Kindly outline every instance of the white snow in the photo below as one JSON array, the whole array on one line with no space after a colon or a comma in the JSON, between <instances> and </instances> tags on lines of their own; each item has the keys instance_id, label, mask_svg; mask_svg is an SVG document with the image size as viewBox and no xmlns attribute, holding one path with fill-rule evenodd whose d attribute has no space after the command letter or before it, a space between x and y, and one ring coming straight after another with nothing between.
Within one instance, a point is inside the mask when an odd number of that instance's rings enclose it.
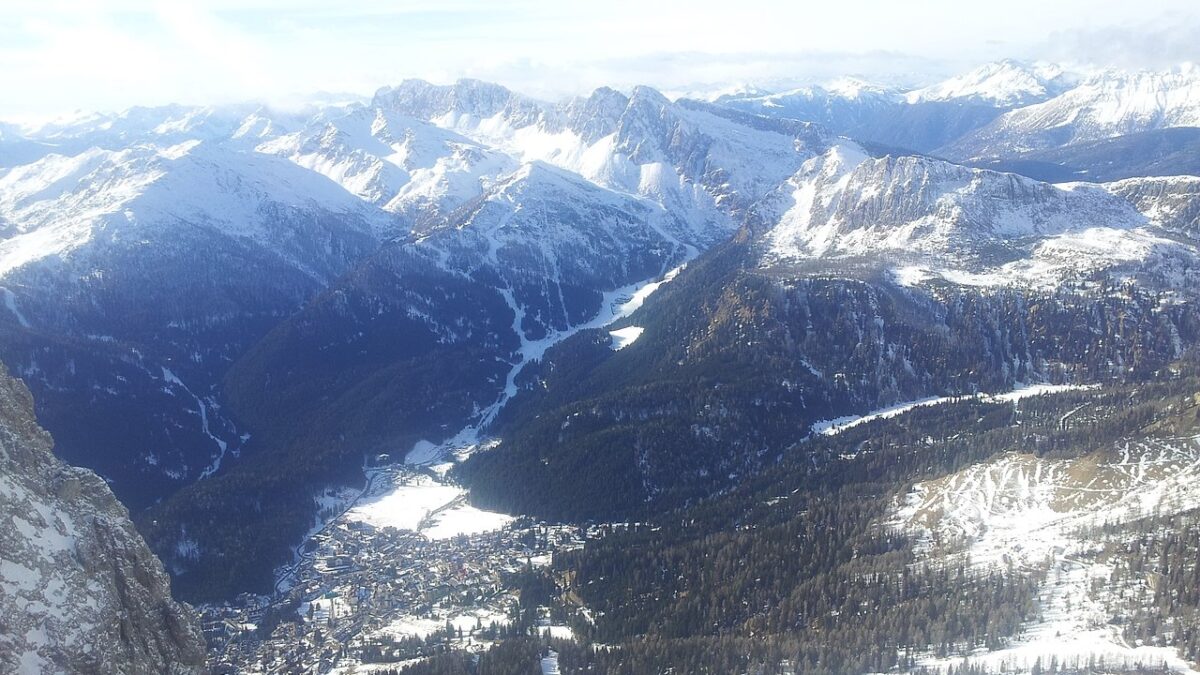
<instances>
[{"instance_id":1,"label":"white snow","mask_svg":"<svg viewBox=\"0 0 1200 675\"><path fill-rule=\"evenodd\" d=\"M1200 71L1185 67L1167 71L1142 71L1134 72L1110 70L1098 73L1074 88L1046 102L1017 109L1005 114L979 133L995 131L1003 135L999 138L1014 150L1033 149L1043 144L1036 137L1048 130L1057 129L1062 142L1075 143L1108 138L1118 135L1160 128L1200 126Z\"/></svg>"},{"instance_id":2,"label":"white snow","mask_svg":"<svg viewBox=\"0 0 1200 675\"><path fill-rule=\"evenodd\" d=\"M388 229L391 219L381 212L372 211L352 195L324 177L278 158L221 144L191 141L163 147L148 144L117 151L92 149L71 157L53 155L0 173L0 219L19 225L17 232L0 242L0 276L42 258L66 255L92 241L96 231L112 238L114 229L129 237L139 236L139 229L202 226L230 236L274 247L272 210L264 205L348 214L382 232Z\"/></svg>"},{"instance_id":3,"label":"white snow","mask_svg":"<svg viewBox=\"0 0 1200 675\"><path fill-rule=\"evenodd\" d=\"M337 617L349 615L352 611L346 599L340 596L329 598L318 598L307 602L303 602L297 607L297 612L302 619L307 622L310 608L312 612L312 621L319 623L327 622L331 614Z\"/></svg>"},{"instance_id":4,"label":"white snow","mask_svg":"<svg viewBox=\"0 0 1200 675\"><path fill-rule=\"evenodd\" d=\"M394 482L376 493L364 495L343 516L350 521L364 522L378 528L387 527L417 532L432 540L446 539L461 535L470 535L502 529L514 520L513 516L481 510L466 503L466 490L424 474L404 472L394 478Z\"/></svg>"},{"instance_id":5,"label":"white snow","mask_svg":"<svg viewBox=\"0 0 1200 675\"><path fill-rule=\"evenodd\" d=\"M504 388L496 401L481 411L477 421L468 425L438 446L424 440L419 442L408 453L406 461L411 464L429 465L441 463L448 458L463 457L488 444L485 438L486 430L499 412L517 392L516 378L527 365L542 358L546 350L582 330L602 328L633 313L660 287L675 278L688 263L684 262L668 271L659 278L635 283L603 294L600 311L591 320L562 331L554 330L539 340L529 340L521 328L524 312L509 289L499 289L499 293L514 314L513 330L519 340L519 359L508 372ZM688 249L688 257L696 254L695 249Z\"/></svg>"},{"instance_id":6,"label":"white snow","mask_svg":"<svg viewBox=\"0 0 1200 675\"><path fill-rule=\"evenodd\" d=\"M644 328L637 326L626 327L608 332L612 338L612 349L617 350L625 348L637 340L643 332Z\"/></svg>"},{"instance_id":7,"label":"white snow","mask_svg":"<svg viewBox=\"0 0 1200 675\"><path fill-rule=\"evenodd\" d=\"M3 294L5 307L9 310L17 320L20 326L27 328L31 326L21 311L16 301L15 295L8 287L0 287L0 290Z\"/></svg>"},{"instance_id":8,"label":"white snow","mask_svg":"<svg viewBox=\"0 0 1200 675\"><path fill-rule=\"evenodd\" d=\"M379 673L389 674L426 661L430 657L416 657L395 662L385 663L362 663L356 659L348 658L341 659L327 675L373 675Z\"/></svg>"},{"instance_id":9,"label":"white snow","mask_svg":"<svg viewBox=\"0 0 1200 675\"><path fill-rule=\"evenodd\" d=\"M763 214L775 223L766 234L761 266L768 267L814 260L841 261L873 260L885 265L894 281L904 287L922 286L935 281L968 286L1055 289L1071 281L1085 282L1098 272L1148 276L1176 288L1193 283L1188 274L1200 256L1195 245L1168 233L1125 199L1097 186L1075 183L1049 185L1018 176L962 167L928 158L908 157L869 158L856 147L844 144L806 162Z\"/></svg>"},{"instance_id":10,"label":"white snow","mask_svg":"<svg viewBox=\"0 0 1200 675\"><path fill-rule=\"evenodd\" d=\"M852 415L816 422L811 426L811 434L833 435L848 429L874 420L892 418L919 407L931 406L970 399L993 402L1017 402L1026 397L1058 393L1067 391L1093 389L1096 385L1075 385L1071 384L1061 385L1039 384L1026 385L1022 384L1012 391L1003 393L937 397L929 397L896 404L861 415Z\"/></svg>"},{"instance_id":11,"label":"white snow","mask_svg":"<svg viewBox=\"0 0 1200 675\"><path fill-rule=\"evenodd\" d=\"M981 573L998 568L1034 569L1049 563L1049 576L1039 592L1042 619L1027 626L1015 642L1002 650L971 655L969 661L995 670L1028 671L1040 657L1044 668L1054 656L1062 663L1064 659L1102 657L1109 666L1140 663L1153 668L1165 662L1172 671L1195 673L1172 649L1129 645L1109 619L1120 610L1118 590L1111 585L1111 568L1092 555L1102 547L1102 541L1080 535L1087 528L1131 522L1151 513L1167 516L1200 507L1200 436L1123 442L1115 447L1076 459L1047 459L1025 454L1008 454L937 480L917 484L897 510L892 524L918 535L919 565L925 555L960 556ZM929 656L920 664L942 670L962 664L962 657L939 659Z\"/></svg>"},{"instance_id":12,"label":"white snow","mask_svg":"<svg viewBox=\"0 0 1200 675\"><path fill-rule=\"evenodd\" d=\"M439 449L438 445L426 440L420 440L414 444L413 448L406 454L405 462L411 464L427 464L440 458L438 453Z\"/></svg>"},{"instance_id":13,"label":"white snow","mask_svg":"<svg viewBox=\"0 0 1200 675\"><path fill-rule=\"evenodd\" d=\"M563 625L548 624L538 626L537 631L544 636L556 639L573 640L574 636L573 632L570 627Z\"/></svg>"},{"instance_id":14,"label":"white snow","mask_svg":"<svg viewBox=\"0 0 1200 675\"><path fill-rule=\"evenodd\" d=\"M917 286L930 277L931 273L928 269L918 266L907 266L891 269L893 279L899 286L910 287Z\"/></svg>"},{"instance_id":15,"label":"white snow","mask_svg":"<svg viewBox=\"0 0 1200 675\"><path fill-rule=\"evenodd\" d=\"M430 477L419 474L405 479L404 483L398 484L389 492L368 499L354 506L344 516L350 520L364 522L376 527L392 527L403 530L417 531L424 520L437 510L448 505L463 496L465 492L462 488L436 482Z\"/></svg>"},{"instance_id":16,"label":"white snow","mask_svg":"<svg viewBox=\"0 0 1200 675\"><path fill-rule=\"evenodd\" d=\"M447 539L462 535L468 535L499 530L508 526L515 518L506 514L485 511L464 503L460 503L450 508L440 511L431 518L431 524L421 530L422 535L434 540Z\"/></svg>"},{"instance_id":17,"label":"white snow","mask_svg":"<svg viewBox=\"0 0 1200 675\"><path fill-rule=\"evenodd\" d=\"M201 432L214 442L217 447L217 452L213 457L209 465L204 468L199 475L199 479L208 478L218 471L225 456L228 451L228 442L219 437L212 432L209 415L209 407L215 407L215 402L210 398L204 399L197 395L170 369L164 366L161 369L163 381L180 388L195 400L197 408L194 412L199 417Z\"/></svg>"},{"instance_id":18,"label":"white snow","mask_svg":"<svg viewBox=\"0 0 1200 675\"><path fill-rule=\"evenodd\" d=\"M508 625L509 621L507 614L494 609L482 608L466 612L446 615L406 615L393 620L375 634L385 634L399 637L410 636L425 638L438 631L445 629L448 624L468 635L480 627L487 629L491 624Z\"/></svg>"},{"instance_id":19,"label":"white snow","mask_svg":"<svg viewBox=\"0 0 1200 675\"><path fill-rule=\"evenodd\" d=\"M299 166L325 176L358 197L392 212L411 215L448 212L483 193L487 186L516 169L518 161L458 134L426 122L376 108L352 107L342 114L330 116L321 123L258 145L258 151L287 158Z\"/></svg>"},{"instance_id":20,"label":"white snow","mask_svg":"<svg viewBox=\"0 0 1200 675\"><path fill-rule=\"evenodd\" d=\"M1074 79L1066 75L1061 67L1047 63L1026 64L1011 60L1006 60L983 65L969 72L928 87L910 92L905 96L910 103L933 101L972 100L987 102L1000 106L1012 106L1033 103L1059 92L1057 86L1070 82Z\"/></svg>"}]
</instances>

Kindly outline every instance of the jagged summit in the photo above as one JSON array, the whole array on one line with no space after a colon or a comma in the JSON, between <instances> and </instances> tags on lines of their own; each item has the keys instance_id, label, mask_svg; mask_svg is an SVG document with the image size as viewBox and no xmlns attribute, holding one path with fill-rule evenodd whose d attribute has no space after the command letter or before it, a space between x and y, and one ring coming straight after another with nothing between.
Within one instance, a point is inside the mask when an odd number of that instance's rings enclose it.
<instances>
[{"instance_id":1,"label":"jagged summit","mask_svg":"<svg viewBox=\"0 0 1200 675\"><path fill-rule=\"evenodd\" d=\"M983 286L1026 285L1049 287L1086 278L1100 270L1143 269L1143 281L1174 287L1191 283L1198 257L1194 245L1174 241L1171 232L1179 226L1164 221L1160 198L1132 202L1117 195L1132 192L1124 186L1050 185L1013 174L969 168L926 157L900 156L869 157L855 146L844 145L808 162L770 204L777 211L761 219L774 225L763 236L765 265L776 265L807 260L874 259L884 267L899 269L903 283L915 284L932 278L965 285ZM1159 273L1168 270L1183 271L1183 276Z\"/></svg>"},{"instance_id":2,"label":"jagged summit","mask_svg":"<svg viewBox=\"0 0 1200 675\"><path fill-rule=\"evenodd\" d=\"M1167 71L1107 71L1095 74L1072 88L1046 101L1007 112L989 124L949 146L947 151L951 157L976 157L1036 150L1110 138L1136 132L1163 128L1200 126L1200 72L1193 68L1185 67Z\"/></svg>"},{"instance_id":3,"label":"jagged summit","mask_svg":"<svg viewBox=\"0 0 1200 675\"><path fill-rule=\"evenodd\" d=\"M450 85L436 85L420 80L406 80L394 88L386 87L377 92L372 100L372 105L400 112L420 119L431 120L445 117L450 125L456 124L455 118L465 117L478 122L499 115L515 126L525 126L536 122L542 114L542 105L533 100L515 93L500 85L471 79L461 79Z\"/></svg>"}]
</instances>

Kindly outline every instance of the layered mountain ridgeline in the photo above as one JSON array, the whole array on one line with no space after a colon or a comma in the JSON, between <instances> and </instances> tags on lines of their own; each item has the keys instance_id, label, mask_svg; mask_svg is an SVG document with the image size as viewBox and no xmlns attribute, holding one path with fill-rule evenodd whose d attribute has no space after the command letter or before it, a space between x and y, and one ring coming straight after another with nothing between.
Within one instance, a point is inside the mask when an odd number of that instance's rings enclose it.
<instances>
[{"instance_id":1,"label":"layered mountain ridgeline","mask_svg":"<svg viewBox=\"0 0 1200 675\"><path fill-rule=\"evenodd\" d=\"M1076 77L1050 64L1029 64L1010 60L983 65L969 72L925 88L907 91L850 79L840 80L824 87L815 86L775 93L754 92L723 95L715 99L718 104L762 115L812 121L853 139L921 152L932 152L985 126L1009 110L1046 101L1067 91L1076 83Z\"/></svg>"},{"instance_id":2,"label":"layered mountain ridgeline","mask_svg":"<svg viewBox=\"0 0 1200 675\"><path fill-rule=\"evenodd\" d=\"M0 307L1 357L29 381L62 455L98 469L135 509L153 505L139 520L189 597L218 597L270 586L270 571L313 524L313 494L328 485L357 482L363 458L380 451L400 457L416 442L475 437L505 408L503 454L552 432L541 412L639 387L670 421L660 433L686 432L703 449L694 456L644 449L646 435L618 428L620 455L567 449L583 469L601 457L615 475L654 474L604 508L633 510L657 493L664 504L693 499L778 456L780 439L817 418L915 396L1008 386L1019 379L1090 377L1158 363L1193 340L1188 285L1193 279L1194 191L1186 179L1138 179L1097 188L1060 188L916 157L875 157L811 124L697 101L672 101L644 86L626 94L606 88L560 105L544 104L491 84L468 80L446 86L409 81L361 103L324 107L305 120L264 109L144 108L33 133L13 156L7 130L0 146ZM906 107L933 102L1011 111L1058 100L1073 88L1049 71L1028 72L1010 64L902 98ZM744 238L662 287L674 324L650 330L662 303L633 320L621 340L646 333L613 357L606 333L582 332L537 367L543 351L582 328L599 326L622 296L733 234L750 218ZM646 376L617 373L629 361L688 393L685 405L664 404L666 389ZM1065 326L1074 320L1088 327L1092 352L1052 353L1077 338ZM772 417L747 404L759 384L786 414ZM534 395L552 366L573 376ZM580 515L555 495L537 510ZM507 500L480 482L480 499ZM578 447L609 448L599 433ZM841 349L821 335L854 341Z\"/></svg>"},{"instance_id":3,"label":"layered mountain ridgeline","mask_svg":"<svg viewBox=\"0 0 1200 675\"><path fill-rule=\"evenodd\" d=\"M993 102L974 100L935 100L910 102L898 93L884 89L848 83L841 87L813 87L760 96L724 96L715 100L720 105L756 114L810 121L862 142L872 142L919 152L930 152L988 124L1007 109Z\"/></svg>"},{"instance_id":4,"label":"layered mountain ridgeline","mask_svg":"<svg viewBox=\"0 0 1200 675\"><path fill-rule=\"evenodd\" d=\"M1166 72L1102 72L1085 79L1076 86L1053 98L1007 112L987 125L940 149L941 154L958 159L1003 156L1010 153L1046 149L1105 139L1137 132L1176 127L1195 127L1200 125L1200 71L1192 66Z\"/></svg>"},{"instance_id":5,"label":"layered mountain ridgeline","mask_svg":"<svg viewBox=\"0 0 1200 675\"><path fill-rule=\"evenodd\" d=\"M856 140L927 153L983 167L1016 172L1040 180L1059 182L1071 180L1110 181L1139 176L1196 174L1195 136L1200 117L1200 77L1193 66L1166 72L1134 72L1110 71L1081 76L1049 64L1029 64L1010 60L984 65L971 72L919 90L909 91L851 81L770 94L757 93L728 95L716 99L719 104L763 115L813 121Z\"/></svg>"},{"instance_id":6,"label":"layered mountain ridgeline","mask_svg":"<svg viewBox=\"0 0 1200 675\"><path fill-rule=\"evenodd\" d=\"M148 538L176 574L180 591L190 597L214 597L245 588L268 589L272 567L287 560L289 550L312 525L317 506L311 497L327 485L360 482L363 458L379 452L402 456L420 440L442 441L459 433L477 434L516 391L513 380L550 345L589 323L598 325L641 284L651 281L731 232L749 207L829 144L828 135L805 124L757 118L700 104L675 104L643 87L628 97L606 89L563 108L542 107L492 85L467 82L448 88L413 82L379 93L374 103L392 117L433 120L448 130L518 157L545 156L483 183L482 192L385 246L276 327L232 365L224 380L225 403L257 442L255 455L181 491L143 517ZM758 161L749 161L744 148L752 148Z\"/></svg>"},{"instance_id":7,"label":"layered mountain ridgeline","mask_svg":"<svg viewBox=\"0 0 1200 675\"><path fill-rule=\"evenodd\" d=\"M583 332L553 348L519 382L523 391L502 414L497 430L501 445L473 456L458 470L479 506L558 518L639 519L727 488L775 461L818 421L928 396L1004 391L1026 382L1092 382L1135 377L1158 371L1200 338L1200 315L1195 304L1196 248L1169 222L1150 222L1128 202L1100 189L1063 189L1004 174L976 171L921 158L868 158L844 147L808 164L777 197L765 200L752 222L735 240L703 255L621 324L642 329L636 341L614 352L608 332Z\"/></svg>"},{"instance_id":8,"label":"layered mountain ridgeline","mask_svg":"<svg viewBox=\"0 0 1200 675\"><path fill-rule=\"evenodd\" d=\"M0 617L0 670L16 673L110 672L115 673L205 673L205 647L197 619L189 607L172 601L167 574L134 528L127 512L100 478L90 471L66 465L52 455L53 440L35 422L32 396L24 385L0 366Z\"/></svg>"},{"instance_id":9,"label":"layered mountain ridgeline","mask_svg":"<svg viewBox=\"0 0 1200 675\"><path fill-rule=\"evenodd\" d=\"M659 515L643 526L619 528L581 550L555 557L559 603L571 614L578 644L556 643L563 672L814 672L943 672L956 666L970 672L1034 672L1055 663L1060 672L1162 672L1187 666L1172 650L1129 646L1136 635L1151 644L1186 647L1185 658L1194 658L1195 605L1184 580L1195 571L1194 545L1169 526L1195 518L1198 503L1187 484L1147 483L1146 496L1114 494L1112 502L1145 505L1123 522L1092 493L1121 488L1082 471L1111 455L1130 469L1128 443L1173 443L1196 433L1199 380L1194 357L1150 376L1091 390L1005 400L975 398L930 405L797 442L768 470L692 507ZM949 555L958 540L948 536L930 541L906 525L905 506L912 484L965 486L963 470L1001 460L1049 465L1074 463L1077 468L1061 475L1048 468L1019 482L982 483L949 496L947 508L961 504L963 516L992 513L1008 519L1031 551L1028 561L971 559ZM1065 615L1096 617L1079 632L1049 633L1050 646L1021 651L1021 645L1035 645L1043 623L1061 621L1045 595L1057 584L1053 545L1079 556L1079 566L1096 562L1100 582L1084 575ZM1063 486L1051 496L1062 515L1093 514L1096 528L1053 542L1042 559L1043 515L1012 509L1051 476ZM1200 458L1193 446L1184 461L1160 469L1193 471ZM1090 630L1112 637L1111 651L1083 638ZM988 535L986 527L961 536L970 543ZM1095 502L1065 505L1080 494ZM1123 535L1102 538L1100 527ZM1022 557L1020 544L1005 550ZM973 499L992 500L978 510ZM926 513L934 527L943 520Z\"/></svg>"}]
</instances>

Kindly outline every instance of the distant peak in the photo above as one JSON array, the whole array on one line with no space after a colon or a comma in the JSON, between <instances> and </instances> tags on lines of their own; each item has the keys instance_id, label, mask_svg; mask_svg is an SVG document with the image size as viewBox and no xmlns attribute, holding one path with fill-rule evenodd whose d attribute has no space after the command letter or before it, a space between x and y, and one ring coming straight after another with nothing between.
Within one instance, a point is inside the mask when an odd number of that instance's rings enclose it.
<instances>
[{"instance_id":1,"label":"distant peak","mask_svg":"<svg viewBox=\"0 0 1200 675\"><path fill-rule=\"evenodd\" d=\"M628 102L628 97L613 88L607 86L603 86L594 90L588 97L589 101L618 101Z\"/></svg>"},{"instance_id":2,"label":"distant peak","mask_svg":"<svg viewBox=\"0 0 1200 675\"><path fill-rule=\"evenodd\" d=\"M843 77L828 83L824 88L829 92L842 98L855 99L865 95L882 96L889 96L896 93L894 89L854 77Z\"/></svg>"},{"instance_id":3,"label":"distant peak","mask_svg":"<svg viewBox=\"0 0 1200 675\"><path fill-rule=\"evenodd\" d=\"M719 103L725 101L737 99L741 99L758 98L770 95L772 91L751 83L740 83L709 92L698 97L706 101Z\"/></svg>"},{"instance_id":4,"label":"distant peak","mask_svg":"<svg viewBox=\"0 0 1200 675\"><path fill-rule=\"evenodd\" d=\"M984 64L966 73L909 93L907 99L912 103L932 101L973 100L1001 106L1017 106L1040 102L1063 92L1076 83L1060 65L1045 63L1028 63L1013 58Z\"/></svg>"},{"instance_id":5,"label":"distant peak","mask_svg":"<svg viewBox=\"0 0 1200 675\"><path fill-rule=\"evenodd\" d=\"M629 98L630 105L641 104L647 104L663 106L668 106L672 103L668 98L656 89L645 85L638 85L633 89Z\"/></svg>"}]
</instances>

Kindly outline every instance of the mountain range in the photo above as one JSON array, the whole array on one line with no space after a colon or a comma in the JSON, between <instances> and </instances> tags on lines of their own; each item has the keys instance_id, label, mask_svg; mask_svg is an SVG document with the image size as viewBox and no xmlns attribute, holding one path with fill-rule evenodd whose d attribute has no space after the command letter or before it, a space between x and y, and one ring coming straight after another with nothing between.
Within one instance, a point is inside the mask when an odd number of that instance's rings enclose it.
<instances>
[{"instance_id":1,"label":"mountain range","mask_svg":"<svg viewBox=\"0 0 1200 675\"><path fill-rule=\"evenodd\" d=\"M977 412L996 453L957 449L979 463L1026 443L1057 443L1042 416L1018 439L1010 400L972 399L1033 385L1098 386L1145 404L1148 417L1183 429L1179 411L1142 398L1165 374L1186 382L1200 331L1200 181L1192 147L1200 130L1200 71L1074 73L1058 66L1005 61L911 92L851 80L781 92L746 91L706 101L668 98L652 88L604 89L556 104L539 101L490 83L405 81L361 102L324 105L300 115L256 105L143 108L30 128L0 127L0 360L27 384L60 459L96 471L125 505L186 600L219 602L243 592L268 593L319 517L326 489L364 483L363 467L383 455L442 467L478 507L564 522L660 522L664 533L628 532L629 566L617 574L606 543L563 576L597 583L573 592L611 613L594 628L598 640L630 645L654 633L613 603L613 580L642 565L672 568L647 549L699 551L719 537L769 547L735 522L804 529L846 506L806 482L817 476L864 499L845 541L876 547L867 530L912 485L963 470L969 460L946 458ZM886 471L856 454L873 439L821 438L822 423L926 398L954 399L955 429L926 419L935 476L899 460ZM739 504L787 485L815 506L783 524ZM744 636L760 621L778 636L797 629L770 612L756 618L720 606L717 634ZM1113 422L1098 438L1107 446L1145 435L1145 426ZM1086 455L1080 431L1064 426L1058 451L1074 460ZM680 664L648 640L628 649L664 668ZM705 628L671 624L669 639L720 642ZM629 572L660 603L680 588ZM830 556L805 561L813 575L842 575ZM915 423L887 433L921 444ZM1015 580L993 597L1030 591ZM648 601L647 616L673 611ZM862 667L897 667L882 656Z\"/></svg>"}]
</instances>

